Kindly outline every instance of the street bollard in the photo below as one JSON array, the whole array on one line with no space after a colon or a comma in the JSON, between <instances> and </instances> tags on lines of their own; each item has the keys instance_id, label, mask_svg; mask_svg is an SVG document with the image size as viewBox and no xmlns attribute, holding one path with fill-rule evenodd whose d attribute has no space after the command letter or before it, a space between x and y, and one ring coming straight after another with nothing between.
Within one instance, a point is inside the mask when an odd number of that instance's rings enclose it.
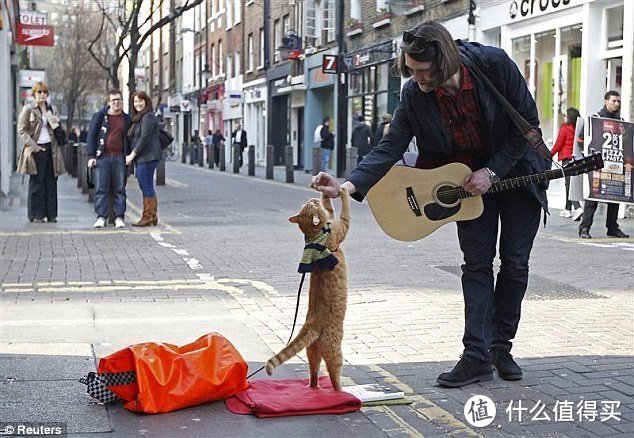
<instances>
[{"instance_id":1,"label":"street bollard","mask_svg":"<svg viewBox=\"0 0 634 438\"><path fill-rule=\"evenodd\" d=\"M88 190L87 171L87 154L86 145L83 143L80 152L80 161L78 169L78 179L80 182L80 186L82 194L88 194L89 188Z\"/></svg>"},{"instance_id":2,"label":"street bollard","mask_svg":"<svg viewBox=\"0 0 634 438\"><path fill-rule=\"evenodd\" d=\"M72 148L70 152L71 155L70 160L71 165L69 171L72 176L76 178L77 176L78 157L80 145L80 143L74 143Z\"/></svg>"},{"instance_id":3,"label":"street bollard","mask_svg":"<svg viewBox=\"0 0 634 438\"><path fill-rule=\"evenodd\" d=\"M199 167L204 167L204 163L205 153L206 146L202 144L199 147L198 159L198 163Z\"/></svg>"},{"instance_id":4,"label":"street bollard","mask_svg":"<svg viewBox=\"0 0 634 438\"><path fill-rule=\"evenodd\" d=\"M248 148L248 175L251 176L255 176L255 145L249 145Z\"/></svg>"},{"instance_id":5,"label":"street bollard","mask_svg":"<svg viewBox=\"0 0 634 438\"><path fill-rule=\"evenodd\" d=\"M266 179L274 179L274 146L272 145L267 145L266 164Z\"/></svg>"},{"instance_id":6,"label":"street bollard","mask_svg":"<svg viewBox=\"0 0 634 438\"><path fill-rule=\"evenodd\" d=\"M186 163L187 151L187 146L185 142L182 143L181 161L184 165Z\"/></svg>"},{"instance_id":7,"label":"street bollard","mask_svg":"<svg viewBox=\"0 0 634 438\"><path fill-rule=\"evenodd\" d=\"M240 165L240 144L238 143L233 143L232 147L233 149L233 173L239 173Z\"/></svg>"},{"instance_id":8,"label":"street bollard","mask_svg":"<svg viewBox=\"0 0 634 438\"><path fill-rule=\"evenodd\" d=\"M156 174L156 185L159 186L165 186L166 184L166 159L165 161L167 151L165 150L163 151L162 152L162 158L157 167Z\"/></svg>"},{"instance_id":9,"label":"street bollard","mask_svg":"<svg viewBox=\"0 0 634 438\"><path fill-rule=\"evenodd\" d=\"M293 155L293 147L288 144L285 148L285 157L286 179L286 183L294 183L294 178Z\"/></svg>"},{"instance_id":10,"label":"street bollard","mask_svg":"<svg viewBox=\"0 0 634 438\"><path fill-rule=\"evenodd\" d=\"M219 151L220 149L220 154L219 163L220 171L226 171L225 152L225 146L223 145L221 145Z\"/></svg>"},{"instance_id":11,"label":"street bollard","mask_svg":"<svg viewBox=\"0 0 634 438\"><path fill-rule=\"evenodd\" d=\"M195 161L196 149L196 145L194 144L190 144L190 165L194 165Z\"/></svg>"},{"instance_id":12,"label":"street bollard","mask_svg":"<svg viewBox=\"0 0 634 438\"><path fill-rule=\"evenodd\" d=\"M349 177L351 171L355 168L357 164L358 154L358 149L355 147L351 147L346 150L346 166L344 174L345 174L345 178Z\"/></svg>"},{"instance_id":13,"label":"street bollard","mask_svg":"<svg viewBox=\"0 0 634 438\"><path fill-rule=\"evenodd\" d=\"M320 147L314 147L313 150L313 163L312 176L316 175L320 172L321 162L321 158L322 152Z\"/></svg>"}]
</instances>

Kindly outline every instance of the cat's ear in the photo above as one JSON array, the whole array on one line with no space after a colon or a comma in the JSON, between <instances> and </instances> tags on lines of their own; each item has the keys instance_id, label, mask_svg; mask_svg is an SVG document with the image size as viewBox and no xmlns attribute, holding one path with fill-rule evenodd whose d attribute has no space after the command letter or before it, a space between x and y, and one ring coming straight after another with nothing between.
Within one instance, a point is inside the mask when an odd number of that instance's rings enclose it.
<instances>
[{"instance_id":1,"label":"cat's ear","mask_svg":"<svg viewBox=\"0 0 634 438\"><path fill-rule=\"evenodd\" d=\"M319 216L315 214L313 214L312 217L312 222L314 226L316 226L320 224L321 220Z\"/></svg>"},{"instance_id":2,"label":"cat's ear","mask_svg":"<svg viewBox=\"0 0 634 438\"><path fill-rule=\"evenodd\" d=\"M299 223L299 221L300 215L296 215L291 217L290 216L289 221L292 223Z\"/></svg>"}]
</instances>

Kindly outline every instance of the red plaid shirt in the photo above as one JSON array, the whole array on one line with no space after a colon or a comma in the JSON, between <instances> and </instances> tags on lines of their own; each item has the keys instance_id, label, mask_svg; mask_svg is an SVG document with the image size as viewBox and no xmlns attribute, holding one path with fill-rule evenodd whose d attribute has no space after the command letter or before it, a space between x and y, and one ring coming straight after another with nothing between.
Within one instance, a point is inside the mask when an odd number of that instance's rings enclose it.
<instances>
[{"instance_id":1,"label":"red plaid shirt","mask_svg":"<svg viewBox=\"0 0 634 438\"><path fill-rule=\"evenodd\" d=\"M443 124L451 134L454 154L467 157L458 161L469 161L465 163L472 166L481 167L486 159L486 149L484 140L483 125L476 98L473 81L467 69L461 64L462 84L455 97L440 87L434 90L441 120Z\"/></svg>"}]
</instances>

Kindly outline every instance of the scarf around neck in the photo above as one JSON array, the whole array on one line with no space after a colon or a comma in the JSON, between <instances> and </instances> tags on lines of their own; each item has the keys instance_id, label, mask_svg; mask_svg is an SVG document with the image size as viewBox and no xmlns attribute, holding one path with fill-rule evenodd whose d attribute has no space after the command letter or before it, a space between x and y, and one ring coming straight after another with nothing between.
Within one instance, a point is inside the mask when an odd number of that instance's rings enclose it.
<instances>
[{"instance_id":1,"label":"scarf around neck","mask_svg":"<svg viewBox=\"0 0 634 438\"><path fill-rule=\"evenodd\" d=\"M329 221L320 231L320 232L311 239L305 236L305 244L303 254L297 271L300 273L312 272L313 268L332 269L338 264L338 260L331 252L326 245L326 243L331 231Z\"/></svg>"}]
</instances>

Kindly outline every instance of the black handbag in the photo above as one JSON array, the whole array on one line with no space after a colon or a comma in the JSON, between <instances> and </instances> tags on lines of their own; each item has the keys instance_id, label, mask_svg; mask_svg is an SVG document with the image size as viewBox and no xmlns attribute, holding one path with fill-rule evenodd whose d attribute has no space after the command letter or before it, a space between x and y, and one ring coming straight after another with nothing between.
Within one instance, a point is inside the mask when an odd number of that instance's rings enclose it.
<instances>
[{"instance_id":1,"label":"black handbag","mask_svg":"<svg viewBox=\"0 0 634 438\"><path fill-rule=\"evenodd\" d=\"M166 149L173 141L174 139L172 135L170 133L163 129L159 129L159 139L160 145L162 150Z\"/></svg>"},{"instance_id":2,"label":"black handbag","mask_svg":"<svg viewBox=\"0 0 634 438\"><path fill-rule=\"evenodd\" d=\"M87 185L89 189L94 189L95 185L95 179L94 175L95 169L94 167L87 167L87 176L86 174Z\"/></svg>"},{"instance_id":3,"label":"black handbag","mask_svg":"<svg viewBox=\"0 0 634 438\"><path fill-rule=\"evenodd\" d=\"M60 124L58 127L53 130L55 137L56 140L58 145L61 146L65 145L68 141L67 135L65 131Z\"/></svg>"}]
</instances>

